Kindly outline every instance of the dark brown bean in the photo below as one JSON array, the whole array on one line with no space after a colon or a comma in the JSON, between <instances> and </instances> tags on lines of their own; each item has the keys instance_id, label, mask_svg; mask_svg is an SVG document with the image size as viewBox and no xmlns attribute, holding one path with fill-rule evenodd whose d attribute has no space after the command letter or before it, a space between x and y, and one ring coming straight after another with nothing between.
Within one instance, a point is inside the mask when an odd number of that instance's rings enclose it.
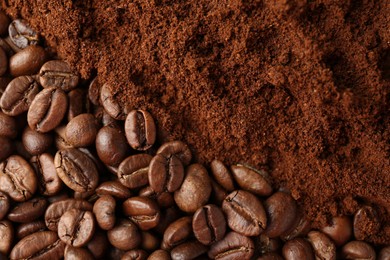
<instances>
[{"instance_id":1,"label":"dark brown bean","mask_svg":"<svg viewBox=\"0 0 390 260\"><path fill-rule=\"evenodd\" d=\"M29 26L25 20L15 19L17 20L12 21L9 26L8 29L9 36L12 41L18 48L23 49L30 45L35 45L39 43L39 35Z\"/></svg>"},{"instance_id":2,"label":"dark brown bean","mask_svg":"<svg viewBox=\"0 0 390 260\"><path fill-rule=\"evenodd\" d=\"M223 187L226 191L230 192L234 190L235 189L234 184L234 180L232 175L228 168L220 161L215 159L210 163L211 172L214 178L219 185Z\"/></svg>"},{"instance_id":3,"label":"dark brown bean","mask_svg":"<svg viewBox=\"0 0 390 260\"><path fill-rule=\"evenodd\" d=\"M161 248L166 250L170 250L174 247L186 241L192 234L192 218L188 216L186 216L178 219L170 224L165 231L164 234L162 243Z\"/></svg>"},{"instance_id":4,"label":"dark brown bean","mask_svg":"<svg viewBox=\"0 0 390 260\"><path fill-rule=\"evenodd\" d=\"M117 120L125 120L126 116L129 111L126 107L122 107L122 104L119 103L116 98L116 93L113 93L111 88L109 84L105 83L101 88L100 93L100 102L104 108L107 113L113 118Z\"/></svg>"},{"instance_id":5,"label":"dark brown bean","mask_svg":"<svg viewBox=\"0 0 390 260\"><path fill-rule=\"evenodd\" d=\"M374 248L369 244L363 241L351 241L343 246L341 252L342 257L345 259L356 259L375 260L376 258L376 254Z\"/></svg>"},{"instance_id":6,"label":"dark brown bean","mask_svg":"<svg viewBox=\"0 0 390 260\"><path fill-rule=\"evenodd\" d=\"M54 130L56 134L55 137L55 145L58 150L62 150L72 148L74 147L68 143L65 136L65 132L66 126L61 125L61 126L56 127Z\"/></svg>"},{"instance_id":7,"label":"dark brown bean","mask_svg":"<svg viewBox=\"0 0 390 260\"><path fill-rule=\"evenodd\" d=\"M95 77L91 82L89 85L88 90L88 97L90 101L91 101L93 105L98 106L100 105L100 88L101 88L100 84L98 80L98 77Z\"/></svg>"},{"instance_id":8,"label":"dark brown bean","mask_svg":"<svg viewBox=\"0 0 390 260\"><path fill-rule=\"evenodd\" d=\"M129 188L138 188L144 186L148 184L148 170L149 164L152 159L152 156L145 154L138 154L127 157L119 166L118 169L118 178L120 182L124 185Z\"/></svg>"},{"instance_id":9,"label":"dark brown bean","mask_svg":"<svg viewBox=\"0 0 390 260\"><path fill-rule=\"evenodd\" d=\"M42 231L46 230L46 226L44 220L37 220L26 223L23 223L17 226L16 231L16 237L20 240L25 237L36 232Z\"/></svg>"},{"instance_id":10,"label":"dark brown bean","mask_svg":"<svg viewBox=\"0 0 390 260\"><path fill-rule=\"evenodd\" d=\"M322 228L322 232L329 236L334 242L335 242L336 246L341 246L343 245L351 239L352 235L352 222L349 216L343 216L341 217L334 217L332 220L331 225Z\"/></svg>"},{"instance_id":11,"label":"dark brown bean","mask_svg":"<svg viewBox=\"0 0 390 260\"><path fill-rule=\"evenodd\" d=\"M116 202L114 198L112 196L108 195L103 195L96 201L93 207L93 213L95 214L96 220L99 226L104 230L109 230L113 228L115 224L116 217L115 214Z\"/></svg>"},{"instance_id":12,"label":"dark brown bean","mask_svg":"<svg viewBox=\"0 0 390 260\"><path fill-rule=\"evenodd\" d=\"M0 220L1 220L5 217L8 212L10 208L10 200L6 193L0 191Z\"/></svg>"},{"instance_id":13,"label":"dark brown bean","mask_svg":"<svg viewBox=\"0 0 390 260\"><path fill-rule=\"evenodd\" d=\"M75 117L81 114L88 113L90 109L90 105L89 101L86 96L86 93L84 89L77 88L72 90L67 94L69 103L68 108L67 117L66 117L68 121L70 121Z\"/></svg>"},{"instance_id":14,"label":"dark brown bean","mask_svg":"<svg viewBox=\"0 0 390 260\"><path fill-rule=\"evenodd\" d=\"M131 147L136 150L143 151L149 149L154 143L156 139L156 127L153 118L150 113L144 110L132 110L127 116L125 122L125 132L127 140Z\"/></svg>"},{"instance_id":15,"label":"dark brown bean","mask_svg":"<svg viewBox=\"0 0 390 260\"><path fill-rule=\"evenodd\" d=\"M53 135L50 133L40 133L32 129L28 126L24 129L22 136L22 141L25 148L28 153L32 155L38 155L43 153L47 151L51 146L54 140Z\"/></svg>"},{"instance_id":16,"label":"dark brown bean","mask_svg":"<svg viewBox=\"0 0 390 260\"><path fill-rule=\"evenodd\" d=\"M17 205L12 209L11 210L8 215L8 219L14 222L26 223L35 220L43 215L47 207L47 200L43 198L34 198L28 201L24 202L23 202Z\"/></svg>"},{"instance_id":17,"label":"dark brown bean","mask_svg":"<svg viewBox=\"0 0 390 260\"><path fill-rule=\"evenodd\" d=\"M129 145L127 143L124 133L121 128L117 127L107 126L103 126L97 134L95 142L96 148L97 153L101 161L105 164L112 166L117 166L128 156L130 149Z\"/></svg>"},{"instance_id":18,"label":"dark brown bean","mask_svg":"<svg viewBox=\"0 0 390 260\"><path fill-rule=\"evenodd\" d=\"M148 256L147 252L141 249L136 249L128 251L122 256L121 260L146 260Z\"/></svg>"},{"instance_id":19,"label":"dark brown bean","mask_svg":"<svg viewBox=\"0 0 390 260\"><path fill-rule=\"evenodd\" d=\"M324 259L335 260L336 258L336 247L333 242L328 236L321 232L317 231L312 231L308 233L308 241L311 243L316 259Z\"/></svg>"},{"instance_id":20,"label":"dark brown bean","mask_svg":"<svg viewBox=\"0 0 390 260\"><path fill-rule=\"evenodd\" d=\"M149 183L152 189L156 192L162 192L164 191L173 192L179 189L183 181L184 177L184 168L182 162L174 155L168 156L170 157L165 157L161 154L156 154L151 161L149 167L148 175Z\"/></svg>"},{"instance_id":21,"label":"dark brown bean","mask_svg":"<svg viewBox=\"0 0 390 260\"><path fill-rule=\"evenodd\" d=\"M313 250L309 242L301 238L296 238L286 242L282 249L283 255L283 257L287 260L305 259L306 260L314 260L315 258Z\"/></svg>"},{"instance_id":22,"label":"dark brown bean","mask_svg":"<svg viewBox=\"0 0 390 260\"><path fill-rule=\"evenodd\" d=\"M4 253L2 254L8 255L9 251L10 251L13 244L14 236L14 230L13 226L11 222L7 220L4 220L0 221L0 253Z\"/></svg>"},{"instance_id":23,"label":"dark brown bean","mask_svg":"<svg viewBox=\"0 0 390 260\"><path fill-rule=\"evenodd\" d=\"M271 195L273 190L271 185L267 177L268 176L264 171L258 170L253 169L243 165L231 165L231 171L234 178L238 185L243 189L260 196L267 196Z\"/></svg>"},{"instance_id":24,"label":"dark brown bean","mask_svg":"<svg viewBox=\"0 0 390 260\"><path fill-rule=\"evenodd\" d=\"M174 155L180 159L184 166L187 166L190 162L192 158L192 155L188 145L180 141L170 141L172 142L163 143L165 144L161 145L157 152L157 154L161 154L162 155L166 158L171 156Z\"/></svg>"},{"instance_id":25,"label":"dark brown bean","mask_svg":"<svg viewBox=\"0 0 390 260\"><path fill-rule=\"evenodd\" d=\"M105 195L110 195L119 199L126 199L130 197L131 197L131 193L128 188L123 185L118 181L109 181L101 183L96 189L96 193L100 196Z\"/></svg>"},{"instance_id":26,"label":"dark brown bean","mask_svg":"<svg viewBox=\"0 0 390 260\"><path fill-rule=\"evenodd\" d=\"M377 211L372 207L370 206L363 206L355 213L353 221L353 229L354 235L357 240L364 240L371 236L372 235L377 234L381 227L381 224L378 215Z\"/></svg>"},{"instance_id":27,"label":"dark brown bean","mask_svg":"<svg viewBox=\"0 0 390 260\"><path fill-rule=\"evenodd\" d=\"M227 260L230 259L251 259L254 253L254 244L252 240L248 237L247 237L235 232L230 232L220 241L213 244L208 252L208 256L213 259Z\"/></svg>"},{"instance_id":28,"label":"dark brown bean","mask_svg":"<svg viewBox=\"0 0 390 260\"><path fill-rule=\"evenodd\" d=\"M148 260L171 260L171 256L170 255L167 251L160 249L161 250L157 250L152 253L148 258Z\"/></svg>"},{"instance_id":29,"label":"dark brown bean","mask_svg":"<svg viewBox=\"0 0 390 260\"><path fill-rule=\"evenodd\" d=\"M94 144L99 128L98 122L95 117L91 114L80 114L72 119L67 125L65 129L65 137L67 142L74 147L84 147Z\"/></svg>"},{"instance_id":30,"label":"dark brown bean","mask_svg":"<svg viewBox=\"0 0 390 260\"><path fill-rule=\"evenodd\" d=\"M133 197L126 200L123 204L123 210L124 214L130 218L141 230L148 230L156 227L160 219L160 211L157 203L153 200L147 197L142 197Z\"/></svg>"},{"instance_id":31,"label":"dark brown bean","mask_svg":"<svg viewBox=\"0 0 390 260\"><path fill-rule=\"evenodd\" d=\"M193 216L192 222L192 226L194 234L198 241L205 245L209 245L215 242L220 240L224 237L226 230L226 221L223 213L221 209L215 205L209 204L198 209Z\"/></svg>"},{"instance_id":32,"label":"dark brown bean","mask_svg":"<svg viewBox=\"0 0 390 260\"><path fill-rule=\"evenodd\" d=\"M41 84L44 88L49 88L54 87L60 89L64 91L69 91L75 88L78 84L79 80L79 76L73 72L69 65L66 62L58 60L53 60L45 63L41 68L39 74L39 80Z\"/></svg>"},{"instance_id":33,"label":"dark brown bean","mask_svg":"<svg viewBox=\"0 0 390 260\"><path fill-rule=\"evenodd\" d=\"M26 75L31 75L35 74L40 71L41 66L45 63L47 59L47 55L44 49L40 46L30 45L25 48L11 57L9 63L10 74L15 77Z\"/></svg>"},{"instance_id":34,"label":"dark brown bean","mask_svg":"<svg viewBox=\"0 0 390 260\"><path fill-rule=\"evenodd\" d=\"M171 256L172 260L191 259L195 259L200 256L206 253L207 251L207 247L199 242L197 241L189 241L191 242L186 242L181 244L177 246L171 250Z\"/></svg>"},{"instance_id":35,"label":"dark brown bean","mask_svg":"<svg viewBox=\"0 0 390 260\"><path fill-rule=\"evenodd\" d=\"M297 237L306 235L311 229L311 223L303 212L302 210L298 210L297 216L295 222L291 227L289 231L285 232L285 234L283 234L281 238L284 240L290 240Z\"/></svg>"},{"instance_id":36,"label":"dark brown bean","mask_svg":"<svg viewBox=\"0 0 390 260\"><path fill-rule=\"evenodd\" d=\"M172 193L167 192L157 193L149 186L146 186L139 191L138 195L141 196L148 197L154 200L156 200L160 208L167 208L172 207L176 204L175 203Z\"/></svg>"},{"instance_id":37,"label":"dark brown bean","mask_svg":"<svg viewBox=\"0 0 390 260\"><path fill-rule=\"evenodd\" d=\"M126 219L122 219L117 222L117 223L115 227L107 232L109 242L115 247L121 250L129 250L137 248L141 243L141 236L136 226L131 220Z\"/></svg>"}]
</instances>

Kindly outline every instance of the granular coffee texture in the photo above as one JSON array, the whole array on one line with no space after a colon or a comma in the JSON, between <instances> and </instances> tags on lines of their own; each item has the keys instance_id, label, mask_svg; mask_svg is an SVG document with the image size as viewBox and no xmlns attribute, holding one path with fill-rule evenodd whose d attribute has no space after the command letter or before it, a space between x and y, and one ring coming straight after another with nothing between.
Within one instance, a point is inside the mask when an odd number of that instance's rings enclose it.
<instances>
[{"instance_id":1,"label":"granular coffee texture","mask_svg":"<svg viewBox=\"0 0 390 260\"><path fill-rule=\"evenodd\" d=\"M119 0L10 0L1 2L3 9L14 18L25 18L36 30L41 32L50 47L57 51L59 56L77 68L83 78L90 79L97 75L99 84L108 83L117 99L128 109L139 108L148 110L156 119L160 130L159 142L180 139L188 143L200 162L210 162L214 157L229 163L243 162L268 170L279 186L288 187L318 228L328 222L331 215L352 214L363 204L372 205L379 210L382 223L379 233L367 234L367 241L380 244L390 241L390 166L389 131L390 41L389 20L390 6L387 1L339 0L308 1L290 0L253 1L237 0L201 0L177 1L159 0L141 1Z\"/></svg>"}]
</instances>

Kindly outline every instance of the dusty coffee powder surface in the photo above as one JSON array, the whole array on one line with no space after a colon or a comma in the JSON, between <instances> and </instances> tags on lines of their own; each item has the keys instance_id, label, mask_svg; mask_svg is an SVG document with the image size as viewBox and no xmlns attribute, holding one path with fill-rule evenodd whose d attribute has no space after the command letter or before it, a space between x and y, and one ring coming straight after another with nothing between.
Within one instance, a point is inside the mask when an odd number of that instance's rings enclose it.
<instances>
[{"instance_id":1,"label":"dusty coffee powder surface","mask_svg":"<svg viewBox=\"0 0 390 260\"><path fill-rule=\"evenodd\" d=\"M318 228L325 224L331 215L352 214L363 204L371 204L379 210L382 222L381 229L367 235L366 240L379 244L390 242L390 166L389 131L390 43L389 20L390 6L384 1L326 1L310 1L286 0L282 1L198 0L180 1L60 0L2 1L2 6L13 18L22 17L41 33L49 45L57 51L60 57L77 67L83 78L88 79L98 75L99 84L109 83L118 100L129 109L140 108L149 110L157 120L160 132L159 141L181 139L189 144L199 160L206 163L217 157L227 163L245 162L268 170L276 181L275 186L288 187Z\"/></svg>"}]
</instances>

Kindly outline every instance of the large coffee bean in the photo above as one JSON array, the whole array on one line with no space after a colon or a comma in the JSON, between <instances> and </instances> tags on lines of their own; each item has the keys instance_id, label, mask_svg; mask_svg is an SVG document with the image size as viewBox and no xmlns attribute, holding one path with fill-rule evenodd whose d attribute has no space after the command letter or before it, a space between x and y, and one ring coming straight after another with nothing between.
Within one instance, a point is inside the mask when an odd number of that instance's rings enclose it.
<instances>
[{"instance_id":1,"label":"large coffee bean","mask_svg":"<svg viewBox=\"0 0 390 260\"><path fill-rule=\"evenodd\" d=\"M67 142L74 147L84 147L94 144L99 128L98 122L95 117L91 114L82 114L73 118L67 125L65 129L65 137Z\"/></svg>"},{"instance_id":2,"label":"large coffee bean","mask_svg":"<svg viewBox=\"0 0 390 260\"><path fill-rule=\"evenodd\" d=\"M0 191L0 220L1 220L5 217L8 212L8 211L10 208L10 200L8 196L4 192Z\"/></svg>"},{"instance_id":3,"label":"large coffee bean","mask_svg":"<svg viewBox=\"0 0 390 260\"><path fill-rule=\"evenodd\" d=\"M377 211L372 207L370 206L363 206L355 213L353 221L353 229L354 235L357 240L364 240L372 235L377 233L380 229L381 225Z\"/></svg>"},{"instance_id":4,"label":"large coffee bean","mask_svg":"<svg viewBox=\"0 0 390 260\"><path fill-rule=\"evenodd\" d=\"M0 111L0 136L10 138L14 138L17 136L18 132L15 118L7 115Z\"/></svg>"},{"instance_id":5,"label":"large coffee bean","mask_svg":"<svg viewBox=\"0 0 390 260\"><path fill-rule=\"evenodd\" d=\"M180 141L170 141L172 142L163 143L165 144L161 145L156 154L160 154L167 158L173 155L180 159L184 166L186 166L190 163L192 158L192 154L187 144L184 143Z\"/></svg>"},{"instance_id":6,"label":"large coffee bean","mask_svg":"<svg viewBox=\"0 0 390 260\"><path fill-rule=\"evenodd\" d=\"M325 234L318 231L312 231L308 233L308 240L311 244L313 248L316 258L317 259L324 259L335 260L336 258L336 247L331 239L326 235Z\"/></svg>"},{"instance_id":7,"label":"large coffee bean","mask_svg":"<svg viewBox=\"0 0 390 260\"><path fill-rule=\"evenodd\" d=\"M7 255L11 249L12 245L13 245L14 235L14 230L13 226L11 222L7 220L4 220L0 221L0 253Z\"/></svg>"},{"instance_id":8,"label":"large coffee bean","mask_svg":"<svg viewBox=\"0 0 390 260\"><path fill-rule=\"evenodd\" d=\"M11 40L18 48L23 49L30 45L37 45L39 42L39 35L29 26L25 20L22 20L19 19L12 21L9 26L8 29L9 36Z\"/></svg>"},{"instance_id":9,"label":"large coffee bean","mask_svg":"<svg viewBox=\"0 0 390 260\"><path fill-rule=\"evenodd\" d=\"M44 220L39 219L39 220L32 221L27 223L23 223L17 226L16 231L16 237L20 240L25 237L36 232L43 231L47 229L45 224Z\"/></svg>"},{"instance_id":10,"label":"large coffee bean","mask_svg":"<svg viewBox=\"0 0 390 260\"><path fill-rule=\"evenodd\" d=\"M64 91L69 91L75 88L79 81L79 76L73 72L69 65L66 62L58 60L53 60L45 63L41 68L39 74L39 80L41 84L44 88L49 88L54 87L60 89Z\"/></svg>"},{"instance_id":11,"label":"large coffee bean","mask_svg":"<svg viewBox=\"0 0 390 260\"><path fill-rule=\"evenodd\" d=\"M152 156L145 154L139 154L133 155L128 157L119 164L118 171L118 178L121 183L127 187L132 189L137 188L144 186L148 184L148 173L150 161L152 160Z\"/></svg>"},{"instance_id":12,"label":"large coffee bean","mask_svg":"<svg viewBox=\"0 0 390 260\"><path fill-rule=\"evenodd\" d=\"M95 142L97 154L102 162L108 165L117 166L128 156L130 149L129 145L127 143L124 133L120 127L104 126L98 131Z\"/></svg>"},{"instance_id":13,"label":"large coffee bean","mask_svg":"<svg viewBox=\"0 0 390 260\"><path fill-rule=\"evenodd\" d=\"M172 260L191 259L195 259L200 256L206 253L207 251L207 247L199 242L197 241L192 241L190 242L186 242L181 244L177 246L171 250L171 256Z\"/></svg>"},{"instance_id":14,"label":"large coffee bean","mask_svg":"<svg viewBox=\"0 0 390 260\"><path fill-rule=\"evenodd\" d=\"M160 218L160 211L157 203L153 200L147 197L142 197L133 197L126 200L123 204L123 210L124 214L130 218L141 230L148 230L152 228L156 227L159 222Z\"/></svg>"},{"instance_id":15,"label":"large coffee bean","mask_svg":"<svg viewBox=\"0 0 390 260\"><path fill-rule=\"evenodd\" d=\"M272 186L268 180L268 176L264 171L256 170L252 168L242 165L231 165L231 171L234 178L238 185L243 189L260 196L268 196L272 194Z\"/></svg>"},{"instance_id":16,"label":"large coffee bean","mask_svg":"<svg viewBox=\"0 0 390 260\"><path fill-rule=\"evenodd\" d=\"M53 135L50 133L40 133L34 130L32 130L28 125L24 130L22 136L22 141L25 148L28 153L32 155L38 155L43 153L49 149L52 144L54 140Z\"/></svg>"},{"instance_id":17,"label":"large coffee bean","mask_svg":"<svg viewBox=\"0 0 390 260\"><path fill-rule=\"evenodd\" d=\"M100 102L104 108L107 113L113 118L117 120L125 120L126 116L129 111L126 107L122 107L122 104L117 101L116 97L116 93L113 93L108 83L106 83L101 87L100 94Z\"/></svg>"},{"instance_id":18,"label":"large coffee bean","mask_svg":"<svg viewBox=\"0 0 390 260\"><path fill-rule=\"evenodd\" d=\"M151 161L149 167L148 175L149 183L152 189L156 192L162 192L164 191L173 192L180 188L184 178L184 168L182 162L174 155L165 158L162 154L156 154Z\"/></svg>"},{"instance_id":19,"label":"large coffee bean","mask_svg":"<svg viewBox=\"0 0 390 260\"><path fill-rule=\"evenodd\" d=\"M192 218L188 216L179 219L171 223L167 228L164 233L163 239L162 243L161 248L166 250L170 250L174 247L186 241L192 234L192 225L191 227Z\"/></svg>"},{"instance_id":20,"label":"large coffee bean","mask_svg":"<svg viewBox=\"0 0 390 260\"><path fill-rule=\"evenodd\" d=\"M193 231L195 236L202 244L209 245L215 242L220 240L224 237L226 230L226 221L223 213L221 209L215 205L210 204L202 207L197 210L193 216L192 225Z\"/></svg>"},{"instance_id":21,"label":"large coffee bean","mask_svg":"<svg viewBox=\"0 0 390 260\"><path fill-rule=\"evenodd\" d=\"M282 250L283 254L283 257L287 260L305 259L306 260L314 260L315 258L313 250L309 242L308 242L302 238L296 238L291 240L290 240L285 243Z\"/></svg>"},{"instance_id":22,"label":"large coffee bean","mask_svg":"<svg viewBox=\"0 0 390 260\"><path fill-rule=\"evenodd\" d=\"M40 194L48 196L54 195L60 191L62 187L62 182L58 175L54 164L54 160L53 156L47 153L42 153L44 154L34 156L29 160L34 169L37 176L38 182L38 187Z\"/></svg>"},{"instance_id":23,"label":"large coffee bean","mask_svg":"<svg viewBox=\"0 0 390 260\"><path fill-rule=\"evenodd\" d=\"M156 127L152 116L147 111L141 110L133 110L127 115L125 123L125 132L127 140L130 145L133 149L143 151L149 149L154 143L156 139Z\"/></svg>"},{"instance_id":24,"label":"large coffee bean","mask_svg":"<svg viewBox=\"0 0 390 260\"><path fill-rule=\"evenodd\" d=\"M220 241L213 244L208 252L208 256L213 259L227 260L232 259L251 259L254 253L254 244L252 240L248 237L247 237L235 232L230 232Z\"/></svg>"},{"instance_id":25,"label":"large coffee bean","mask_svg":"<svg viewBox=\"0 0 390 260\"><path fill-rule=\"evenodd\" d=\"M137 227L131 220L126 219L122 219L117 222L115 227L107 232L109 242L115 247L121 250L129 250L137 248L141 243L141 236Z\"/></svg>"},{"instance_id":26,"label":"large coffee bean","mask_svg":"<svg viewBox=\"0 0 390 260\"><path fill-rule=\"evenodd\" d=\"M32 75L37 73L40 69L47 59L46 51L40 46L30 45L25 48L11 57L9 63L10 74L15 77L26 75Z\"/></svg>"},{"instance_id":27,"label":"large coffee bean","mask_svg":"<svg viewBox=\"0 0 390 260\"><path fill-rule=\"evenodd\" d=\"M334 242L335 242L336 246L341 246L343 245L351 239L352 233L352 222L349 216L344 216L340 217L334 217L332 220L331 225L322 228L322 232L329 236Z\"/></svg>"},{"instance_id":28,"label":"large coffee bean","mask_svg":"<svg viewBox=\"0 0 390 260\"><path fill-rule=\"evenodd\" d=\"M363 241L351 241L343 246L341 252L343 259L356 259L375 260L376 258L376 254L374 248L369 244Z\"/></svg>"},{"instance_id":29,"label":"large coffee bean","mask_svg":"<svg viewBox=\"0 0 390 260\"><path fill-rule=\"evenodd\" d=\"M30 200L17 205L10 211L8 215L8 219L14 222L26 223L35 220L43 215L47 207L47 200L43 198L34 198Z\"/></svg>"},{"instance_id":30,"label":"large coffee bean","mask_svg":"<svg viewBox=\"0 0 390 260\"><path fill-rule=\"evenodd\" d=\"M170 255L167 251L160 249L161 250L157 250L152 253L148 258L148 260L171 260L171 256Z\"/></svg>"},{"instance_id":31,"label":"large coffee bean","mask_svg":"<svg viewBox=\"0 0 390 260\"><path fill-rule=\"evenodd\" d=\"M94 203L93 210L94 215L95 213L96 220L99 226L104 230L109 230L113 228L115 224L116 217L115 213L116 203L115 199L111 196L109 195L103 195Z\"/></svg>"},{"instance_id":32,"label":"large coffee bean","mask_svg":"<svg viewBox=\"0 0 390 260\"><path fill-rule=\"evenodd\" d=\"M210 165L211 171L212 174L217 183L223 187L226 191L230 192L234 190L235 189L234 184L234 180L232 175L228 168L220 161L216 159L212 161Z\"/></svg>"},{"instance_id":33,"label":"large coffee bean","mask_svg":"<svg viewBox=\"0 0 390 260\"><path fill-rule=\"evenodd\" d=\"M123 185L118 181L114 181L109 181L101 183L96 189L95 192L96 190L97 195L101 196L106 195L110 195L119 199L126 199L130 197L131 197L131 193L127 187Z\"/></svg>"}]
</instances>

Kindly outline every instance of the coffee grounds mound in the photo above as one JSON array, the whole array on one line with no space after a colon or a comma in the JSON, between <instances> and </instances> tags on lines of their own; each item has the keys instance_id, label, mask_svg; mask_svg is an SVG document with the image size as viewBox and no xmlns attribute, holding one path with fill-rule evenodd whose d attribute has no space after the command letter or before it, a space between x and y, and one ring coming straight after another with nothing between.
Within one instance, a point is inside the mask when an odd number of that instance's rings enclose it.
<instances>
[{"instance_id":1,"label":"coffee grounds mound","mask_svg":"<svg viewBox=\"0 0 390 260\"><path fill-rule=\"evenodd\" d=\"M378 244L390 242L390 163L389 134L390 40L389 21L390 5L385 1L326 1L287 0L281 1L249 1L239 0L219 1L201 0L179 1L157 0L146 1L102 0L35 0L29 1L9 0L1 2L2 8L13 17L22 17L41 33L51 48L78 70L83 78L90 79L97 75L100 84L109 83L113 93L124 107L148 109L156 119L160 130L159 142L180 139L188 143L199 161L208 163L216 157L227 163L245 162L268 170L276 181L275 185L289 188L318 228L328 222L331 215L352 214L363 204L370 204L378 209L383 222L379 233L368 234L366 240Z\"/></svg>"}]
</instances>

